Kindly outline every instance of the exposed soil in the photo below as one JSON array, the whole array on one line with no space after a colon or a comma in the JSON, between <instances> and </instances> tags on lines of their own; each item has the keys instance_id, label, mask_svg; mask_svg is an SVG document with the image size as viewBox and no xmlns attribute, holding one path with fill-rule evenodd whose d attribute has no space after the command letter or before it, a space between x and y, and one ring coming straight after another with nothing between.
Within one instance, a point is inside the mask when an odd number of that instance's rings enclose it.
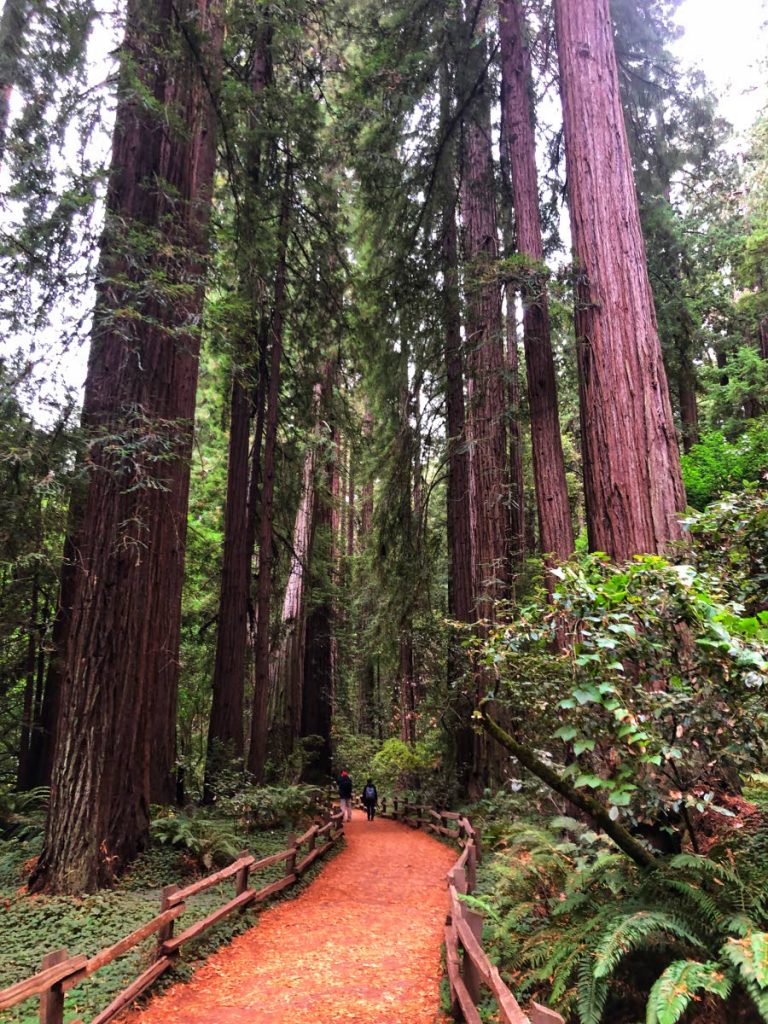
<instances>
[{"instance_id":1,"label":"exposed soil","mask_svg":"<svg viewBox=\"0 0 768 1024\"><path fill-rule=\"evenodd\" d=\"M340 1024L431 1024L442 1019L439 1012L440 951L447 900L445 877L457 854L427 835L379 818L370 823L357 811L353 821L345 826L346 846L299 897L262 912L256 926L213 955L188 983L179 983L151 1001L144 1011L135 1011L121 1018L124 1024Z\"/></svg>"}]
</instances>

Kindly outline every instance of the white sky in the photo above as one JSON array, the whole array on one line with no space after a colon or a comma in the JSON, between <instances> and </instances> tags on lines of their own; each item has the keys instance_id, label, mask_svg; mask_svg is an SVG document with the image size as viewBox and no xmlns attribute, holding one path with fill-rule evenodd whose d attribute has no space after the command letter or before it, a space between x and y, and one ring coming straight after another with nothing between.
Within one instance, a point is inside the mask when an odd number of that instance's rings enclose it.
<instances>
[{"instance_id":1,"label":"white sky","mask_svg":"<svg viewBox=\"0 0 768 1024\"><path fill-rule=\"evenodd\" d=\"M677 20L686 32L674 47L681 60L704 71L720 101L720 111L740 133L747 131L768 99L768 61L765 56L768 37L764 24L768 19L768 3L763 0L685 0L678 11Z\"/></svg>"}]
</instances>

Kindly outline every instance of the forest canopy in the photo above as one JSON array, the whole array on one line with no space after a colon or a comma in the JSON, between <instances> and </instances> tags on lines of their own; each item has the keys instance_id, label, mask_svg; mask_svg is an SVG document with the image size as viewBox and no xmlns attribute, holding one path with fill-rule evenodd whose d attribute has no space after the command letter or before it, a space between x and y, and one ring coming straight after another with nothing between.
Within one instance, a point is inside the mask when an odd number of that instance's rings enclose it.
<instances>
[{"instance_id":1,"label":"forest canopy","mask_svg":"<svg viewBox=\"0 0 768 1024\"><path fill-rule=\"evenodd\" d=\"M169 807L207 822L259 805L268 821L283 790L304 814L303 785L327 787L341 770L445 807L474 807L496 852L483 897L501 972L575 1021L768 1021L766 809L768 641L768 108L740 140L722 115L706 74L679 59L678 0L195 0L5 0L0 17L0 737L0 841L25 868L30 891L69 896L117 885L134 860L167 836ZM18 815L32 792L39 826L20 839Z\"/></svg>"}]
</instances>

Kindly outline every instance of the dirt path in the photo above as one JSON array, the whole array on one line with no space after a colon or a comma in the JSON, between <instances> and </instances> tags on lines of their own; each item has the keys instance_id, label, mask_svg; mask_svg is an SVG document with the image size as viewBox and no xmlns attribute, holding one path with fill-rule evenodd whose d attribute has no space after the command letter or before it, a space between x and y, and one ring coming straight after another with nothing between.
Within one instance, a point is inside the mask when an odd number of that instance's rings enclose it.
<instances>
[{"instance_id":1,"label":"dirt path","mask_svg":"<svg viewBox=\"0 0 768 1024\"><path fill-rule=\"evenodd\" d=\"M446 902L445 875L457 855L427 835L379 818L371 824L357 810L353 821L345 826L346 846L300 896L262 912L255 927L212 956L188 983L175 985L151 1002L146 1010L121 1018L126 1024L352 1024L435 1024L439 1016L440 949Z\"/></svg>"}]
</instances>

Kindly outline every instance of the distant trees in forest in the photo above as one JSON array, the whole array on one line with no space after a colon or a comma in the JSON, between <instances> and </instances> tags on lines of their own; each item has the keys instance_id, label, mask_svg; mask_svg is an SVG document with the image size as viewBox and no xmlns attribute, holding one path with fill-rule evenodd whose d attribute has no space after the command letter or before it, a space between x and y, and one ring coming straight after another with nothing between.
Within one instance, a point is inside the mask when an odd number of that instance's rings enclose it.
<instances>
[{"instance_id":1,"label":"distant trees in forest","mask_svg":"<svg viewBox=\"0 0 768 1024\"><path fill-rule=\"evenodd\" d=\"M453 793L503 779L506 754L475 730L474 710L499 689L492 649L507 621L535 595L546 617L560 615L557 567L592 550L620 563L637 555L671 556L686 540L684 477L697 507L764 472L768 308L765 303L765 124L758 122L745 176L720 145L725 133L703 79L682 72L670 52L675 3L656 1L393 3L186 4L129 0L114 89L116 117L102 233L95 243L100 177L86 139L59 196L55 158L31 128L33 96L84 95L91 10L70 11L60 55L32 91L24 34L53 30L32 6L7 0L0 25L0 155L10 229L0 248L10 292L0 303L12 333L52 330L51 310L69 290L95 288L81 428L67 405L41 426L25 406L23 358L0 363L0 471L7 485L0 579L0 709L12 740L0 764L0 779L22 787L51 782L50 814L34 885L56 892L90 890L108 883L148 840L150 804L229 795L245 778L325 781L341 758L396 740L413 752L418 776L438 762ZM553 659L576 642L562 621L550 639ZM573 253L565 253L559 232L567 201ZM8 90L19 87L19 114L9 117ZM500 733L511 737L516 721L501 712Z\"/></svg>"}]
</instances>

